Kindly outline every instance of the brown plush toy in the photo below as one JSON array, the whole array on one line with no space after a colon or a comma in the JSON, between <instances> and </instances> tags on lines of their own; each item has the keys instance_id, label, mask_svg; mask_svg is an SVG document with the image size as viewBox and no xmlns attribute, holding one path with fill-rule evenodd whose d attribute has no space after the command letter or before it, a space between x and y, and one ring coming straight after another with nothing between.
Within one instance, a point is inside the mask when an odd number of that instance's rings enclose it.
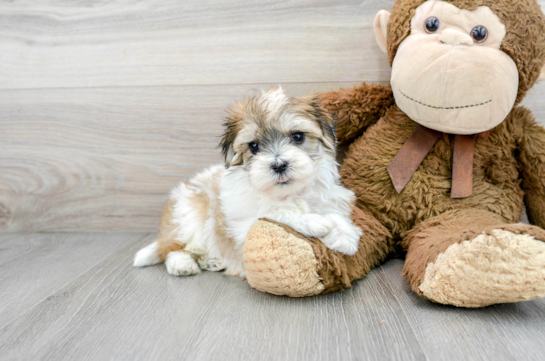
<instances>
[{"instance_id":1,"label":"brown plush toy","mask_svg":"<svg viewBox=\"0 0 545 361\"><path fill-rule=\"evenodd\" d=\"M374 23L378 44L388 54L392 68L391 87L366 84L321 95L321 104L338 118L338 142L351 145L341 169L342 182L358 195L352 219L363 231L358 252L352 257L333 252L316 239L308 239L283 225L264 220L254 224L247 237L244 254L247 281L255 289L280 295L309 296L346 288L396 251L406 252L404 273L416 294L435 302L464 307L480 307L497 303L521 301L545 296L545 129L538 125L530 111L518 105L535 82L544 77L545 51L545 18L535 0L397 0L391 14L381 10ZM525 204L531 225L518 224Z\"/></svg>"}]
</instances>

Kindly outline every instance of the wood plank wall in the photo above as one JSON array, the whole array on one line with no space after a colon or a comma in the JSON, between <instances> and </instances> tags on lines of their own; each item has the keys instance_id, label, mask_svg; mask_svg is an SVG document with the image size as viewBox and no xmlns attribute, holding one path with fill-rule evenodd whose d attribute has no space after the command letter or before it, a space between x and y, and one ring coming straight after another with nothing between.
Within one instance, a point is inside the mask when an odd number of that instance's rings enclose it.
<instances>
[{"instance_id":1,"label":"wood plank wall","mask_svg":"<svg viewBox=\"0 0 545 361\"><path fill-rule=\"evenodd\" d=\"M354 85L362 81L388 83L390 70L386 57L375 43L372 27L373 16L381 9L391 9L394 0L289 1L277 0L247 0L238 2L226 0L111 0L44 1L22 0L0 3L0 232L53 231L156 231L162 205L170 188L204 167L220 161L217 146L225 107L242 98L279 83L293 95ZM545 124L545 83L533 89L523 103Z\"/></svg>"}]
</instances>

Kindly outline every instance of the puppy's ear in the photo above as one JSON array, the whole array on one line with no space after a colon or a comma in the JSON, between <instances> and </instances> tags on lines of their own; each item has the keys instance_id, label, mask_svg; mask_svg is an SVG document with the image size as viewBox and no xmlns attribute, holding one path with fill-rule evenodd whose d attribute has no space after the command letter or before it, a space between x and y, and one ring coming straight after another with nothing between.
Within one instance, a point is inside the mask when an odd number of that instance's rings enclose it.
<instances>
[{"instance_id":1,"label":"puppy's ear","mask_svg":"<svg viewBox=\"0 0 545 361\"><path fill-rule=\"evenodd\" d=\"M225 164L226 168L233 166L241 165L243 161L242 160L242 156L234 151L234 142L238 133L236 127L236 121L232 118L228 118L224 124L225 130L219 145L221 149L222 154L225 160Z\"/></svg>"},{"instance_id":2,"label":"puppy's ear","mask_svg":"<svg viewBox=\"0 0 545 361\"><path fill-rule=\"evenodd\" d=\"M324 134L328 139L331 144L325 144L333 151L335 151L337 143L336 132L336 119L332 116L333 115L318 105L318 109L320 109L321 117L319 118Z\"/></svg>"},{"instance_id":3,"label":"puppy's ear","mask_svg":"<svg viewBox=\"0 0 545 361\"><path fill-rule=\"evenodd\" d=\"M336 134L336 119L326 110L320 106L319 100L317 95L312 95L309 100L311 105L314 109L313 114L322 131L323 135L322 143L335 154L337 141Z\"/></svg>"}]
</instances>

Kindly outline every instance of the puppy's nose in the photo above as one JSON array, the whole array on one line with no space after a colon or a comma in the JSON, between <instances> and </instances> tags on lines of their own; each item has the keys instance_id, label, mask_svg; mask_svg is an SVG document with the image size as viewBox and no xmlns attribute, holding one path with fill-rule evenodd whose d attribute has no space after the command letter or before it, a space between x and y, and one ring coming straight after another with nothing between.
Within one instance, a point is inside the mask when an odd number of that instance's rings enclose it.
<instances>
[{"instance_id":1,"label":"puppy's nose","mask_svg":"<svg viewBox=\"0 0 545 361\"><path fill-rule=\"evenodd\" d=\"M278 173L282 173L286 171L288 169L289 165L287 162L285 162L281 161L283 162L278 162L271 164L271 168L274 172Z\"/></svg>"}]
</instances>

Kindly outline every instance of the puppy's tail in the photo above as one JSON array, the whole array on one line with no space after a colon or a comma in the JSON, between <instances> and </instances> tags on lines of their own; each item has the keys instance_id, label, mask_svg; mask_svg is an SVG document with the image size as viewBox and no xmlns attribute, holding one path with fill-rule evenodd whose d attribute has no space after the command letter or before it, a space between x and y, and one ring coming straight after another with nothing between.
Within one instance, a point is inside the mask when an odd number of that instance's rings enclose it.
<instances>
[{"instance_id":1,"label":"puppy's tail","mask_svg":"<svg viewBox=\"0 0 545 361\"><path fill-rule=\"evenodd\" d=\"M157 241L155 241L148 245L137 252L134 259L133 266L136 267L141 267L153 265L163 262L159 255L158 251L159 245Z\"/></svg>"}]
</instances>

